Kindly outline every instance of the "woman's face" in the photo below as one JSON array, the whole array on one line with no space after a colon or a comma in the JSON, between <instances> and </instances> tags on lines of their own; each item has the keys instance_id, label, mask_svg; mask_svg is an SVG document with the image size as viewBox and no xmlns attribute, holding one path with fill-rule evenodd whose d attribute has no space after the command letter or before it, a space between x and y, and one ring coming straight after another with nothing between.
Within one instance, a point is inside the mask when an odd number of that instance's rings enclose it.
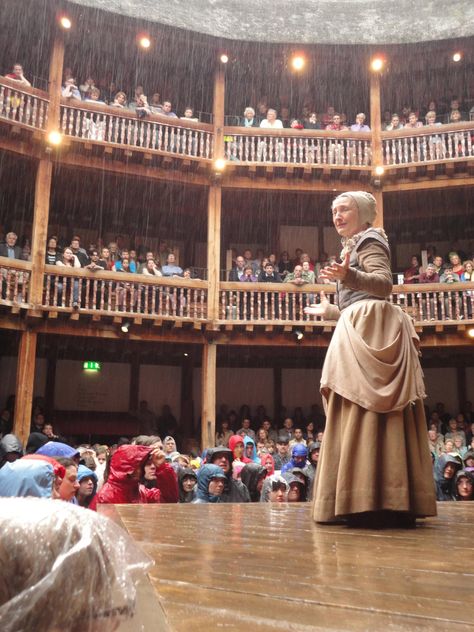
<instances>
[{"instance_id":1,"label":"woman's face","mask_svg":"<svg viewBox=\"0 0 474 632\"><path fill-rule=\"evenodd\" d=\"M99 453L97 456L97 460L99 464L104 464L106 461L106 454L104 453Z\"/></svg>"},{"instance_id":2,"label":"woman's face","mask_svg":"<svg viewBox=\"0 0 474 632\"><path fill-rule=\"evenodd\" d=\"M463 476L458 479L457 484L457 491L459 496L463 499L467 500L471 500L473 495L473 483L467 476Z\"/></svg>"},{"instance_id":3,"label":"woman's face","mask_svg":"<svg viewBox=\"0 0 474 632\"><path fill-rule=\"evenodd\" d=\"M244 446L243 442L239 442L235 445L234 450L234 457L238 459L241 459L243 454Z\"/></svg>"},{"instance_id":4,"label":"woman's face","mask_svg":"<svg viewBox=\"0 0 474 632\"><path fill-rule=\"evenodd\" d=\"M467 263L466 262L465 267L466 272L471 273L472 273L473 269L473 265L471 263Z\"/></svg>"},{"instance_id":5,"label":"woman's face","mask_svg":"<svg viewBox=\"0 0 474 632\"><path fill-rule=\"evenodd\" d=\"M144 469L144 479L149 481L156 480L156 467L153 462L149 462L145 464Z\"/></svg>"},{"instance_id":6,"label":"woman's face","mask_svg":"<svg viewBox=\"0 0 474 632\"><path fill-rule=\"evenodd\" d=\"M418 258L415 256L413 256L411 260L411 265L414 267L418 267L419 265Z\"/></svg>"},{"instance_id":7,"label":"woman's face","mask_svg":"<svg viewBox=\"0 0 474 632\"><path fill-rule=\"evenodd\" d=\"M73 253L71 249L70 248L66 248L64 251L63 255L64 259L68 261L72 259L73 257Z\"/></svg>"},{"instance_id":8,"label":"woman's face","mask_svg":"<svg viewBox=\"0 0 474 632\"><path fill-rule=\"evenodd\" d=\"M253 444L250 443L245 446L245 451L247 458L251 458L253 455Z\"/></svg>"},{"instance_id":9,"label":"woman's face","mask_svg":"<svg viewBox=\"0 0 474 632\"><path fill-rule=\"evenodd\" d=\"M457 253L453 253L449 258L450 258L450 263L451 261L452 265L459 265L460 263L460 258L458 254Z\"/></svg>"},{"instance_id":10,"label":"woman's face","mask_svg":"<svg viewBox=\"0 0 474 632\"><path fill-rule=\"evenodd\" d=\"M290 483L290 488L288 494L288 502L296 502L300 501L300 488L298 484L294 483L292 483L291 485Z\"/></svg>"},{"instance_id":11,"label":"woman's face","mask_svg":"<svg viewBox=\"0 0 474 632\"><path fill-rule=\"evenodd\" d=\"M174 451L175 451L175 445L174 440L170 439L168 439L164 444L164 451L168 454Z\"/></svg>"},{"instance_id":12,"label":"woman's face","mask_svg":"<svg viewBox=\"0 0 474 632\"><path fill-rule=\"evenodd\" d=\"M307 431L309 432L313 432L314 430L314 424L313 422L309 422L306 427Z\"/></svg>"},{"instance_id":13,"label":"woman's face","mask_svg":"<svg viewBox=\"0 0 474 632\"><path fill-rule=\"evenodd\" d=\"M196 482L194 478L189 476L183 479L182 484L183 489L185 493L191 492L194 488Z\"/></svg>"},{"instance_id":14,"label":"woman's face","mask_svg":"<svg viewBox=\"0 0 474 632\"><path fill-rule=\"evenodd\" d=\"M342 237L350 237L358 233L363 228L360 224L358 208L353 200L347 197L341 197L333 208L332 211L333 222L337 232Z\"/></svg>"},{"instance_id":15,"label":"woman's face","mask_svg":"<svg viewBox=\"0 0 474 632\"><path fill-rule=\"evenodd\" d=\"M272 459L271 459L267 457L264 462L264 466L269 474L271 473L273 468Z\"/></svg>"},{"instance_id":16,"label":"woman's face","mask_svg":"<svg viewBox=\"0 0 474 632\"><path fill-rule=\"evenodd\" d=\"M282 485L275 490L272 490L269 495L269 501L272 503L282 503L286 501L286 491Z\"/></svg>"}]
</instances>

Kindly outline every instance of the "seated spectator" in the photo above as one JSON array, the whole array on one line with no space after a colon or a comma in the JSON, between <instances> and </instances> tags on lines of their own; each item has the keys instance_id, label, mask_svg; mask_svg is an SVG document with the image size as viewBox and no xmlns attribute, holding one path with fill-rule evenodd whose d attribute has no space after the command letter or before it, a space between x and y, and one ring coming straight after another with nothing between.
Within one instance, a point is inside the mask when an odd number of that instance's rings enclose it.
<instances>
[{"instance_id":1,"label":"seated spectator","mask_svg":"<svg viewBox=\"0 0 474 632\"><path fill-rule=\"evenodd\" d=\"M23 447L21 442L16 435L12 434L5 434L0 441L0 469L6 462L12 463L23 456Z\"/></svg>"},{"instance_id":2,"label":"seated spectator","mask_svg":"<svg viewBox=\"0 0 474 632\"><path fill-rule=\"evenodd\" d=\"M124 261L128 262L128 267L127 272L136 273L137 271L136 263L130 260L129 251L123 248L121 255L121 259L116 261L113 267L113 271L124 271Z\"/></svg>"},{"instance_id":3,"label":"seated spectator","mask_svg":"<svg viewBox=\"0 0 474 632\"><path fill-rule=\"evenodd\" d=\"M307 129L315 130L319 130L323 127L318 119L317 114L316 112L311 112L309 115L308 119L305 119L304 124L304 128Z\"/></svg>"},{"instance_id":4,"label":"seated spectator","mask_svg":"<svg viewBox=\"0 0 474 632\"><path fill-rule=\"evenodd\" d=\"M288 489L288 485L284 478L277 474L275 474L264 479L261 493L260 502L282 503L287 502Z\"/></svg>"},{"instance_id":5,"label":"seated spectator","mask_svg":"<svg viewBox=\"0 0 474 632\"><path fill-rule=\"evenodd\" d=\"M170 253L167 258L167 263L162 268L162 273L164 277L178 276L182 276L184 270L180 266L176 265L176 259L174 254Z\"/></svg>"},{"instance_id":6,"label":"seated spectator","mask_svg":"<svg viewBox=\"0 0 474 632\"><path fill-rule=\"evenodd\" d=\"M249 463L251 459L247 459L244 454L244 445L243 438L238 432L229 438L229 448L232 453L234 462Z\"/></svg>"},{"instance_id":7,"label":"seated spectator","mask_svg":"<svg viewBox=\"0 0 474 632\"><path fill-rule=\"evenodd\" d=\"M262 120L260 124L260 128L267 129L283 129L283 125L281 120L277 119L277 109L269 108L266 113L266 118Z\"/></svg>"},{"instance_id":8,"label":"seated spectator","mask_svg":"<svg viewBox=\"0 0 474 632\"><path fill-rule=\"evenodd\" d=\"M171 460L171 455L177 452L177 447L175 439L171 436L169 435L164 437L163 444L163 449L167 460Z\"/></svg>"},{"instance_id":9,"label":"seated spectator","mask_svg":"<svg viewBox=\"0 0 474 632\"><path fill-rule=\"evenodd\" d=\"M129 503L178 503L178 490L176 476L172 467L166 461L166 455L162 450L140 445L121 445L111 457L109 474L106 482L91 503L91 509L96 509L97 504L108 503L118 504ZM156 470L157 488L152 489L138 488L143 475L144 466L151 454Z\"/></svg>"},{"instance_id":10,"label":"seated spectator","mask_svg":"<svg viewBox=\"0 0 474 632\"><path fill-rule=\"evenodd\" d=\"M242 427L238 430L236 432L237 435L244 436L250 436L254 441L256 436L254 430L250 427L251 425L251 420L248 418L243 418L242 423Z\"/></svg>"},{"instance_id":11,"label":"seated spectator","mask_svg":"<svg viewBox=\"0 0 474 632\"><path fill-rule=\"evenodd\" d=\"M94 249L90 251L89 262L84 268L93 271L104 271L106 268L106 262L100 259L98 250Z\"/></svg>"},{"instance_id":12,"label":"seated spectator","mask_svg":"<svg viewBox=\"0 0 474 632\"><path fill-rule=\"evenodd\" d=\"M326 112L321 116L322 124L324 129L333 122L334 116L336 114L335 109L335 107L331 105L330 104L327 108Z\"/></svg>"},{"instance_id":13,"label":"seated spectator","mask_svg":"<svg viewBox=\"0 0 474 632\"><path fill-rule=\"evenodd\" d=\"M304 483L298 477L293 474L286 473L284 477L288 485L287 502L301 502L306 501L306 488Z\"/></svg>"},{"instance_id":14,"label":"seated spectator","mask_svg":"<svg viewBox=\"0 0 474 632\"><path fill-rule=\"evenodd\" d=\"M215 440L216 446L223 446L228 447L228 443L231 436L232 437L234 433L230 428L228 417L221 420L219 429L216 433Z\"/></svg>"},{"instance_id":15,"label":"seated spectator","mask_svg":"<svg viewBox=\"0 0 474 632\"><path fill-rule=\"evenodd\" d=\"M245 485L248 490L250 498L250 502L259 502L264 482L268 472L264 466L256 463L250 463L243 466L240 476L241 478L241 482Z\"/></svg>"},{"instance_id":16,"label":"seated spectator","mask_svg":"<svg viewBox=\"0 0 474 632\"><path fill-rule=\"evenodd\" d=\"M474 281L474 277L473 273L474 269L474 262L471 260L466 260L463 264L463 270L461 273L460 280L464 282L472 282Z\"/></svg>"},{"instance_id":17,"label":"seated spectator","mask_svg":"<svg viewBox=\"0 0 474 632\"><path fill-rule=\"evenodd\" d=\"M115 94L114 100L109 104L111 107L122 108L126 108L127 104L127 95L122 91L120 91Z\"/></svg>"},{"instance_id":18,"label":"seated spectator","mask_svg":"<svg viewBox=\"0 0 474 632\"><path fill-rule=\"evenodd\" d=\"M62 89L62 97L65 98L81 101L82 99L80 91L76 84L76 80L72 77L66 79L65 83Z\"/></svg>"},{"instance_id":19,"label":"seated spectator","mask_svg":"<svg viewBox=\"0 0 474 632\"><path fill-rule=\"evenodd\" d=\"M58 492L60 499L69 502L73 501L80 487L78 479L78 463L71 458L60 456L54 456L55 460L64 467L65 473L61 481ZM40 451L38 451L35 456L37 456Z\"/></svg>"},{"instance_id":20,"label":"seated spectator","mask_svg":"<svg viewBox=\"0 0 474 632\"><path fill-rule=\"evenodd\" d=\"M32 431L28 437L27 444L25 450L25 454L31 454L35 453L40 447L46 444L49 440L47 436L40 432Z\"/></svg>"},{"instance_id":21,"label":"seated spectator","mask_svg":"<svg viewBox=\"0 0 474 632\"><path fill-rule=\"evenodd\" d=\"M137 106L139 107L142 102L142 99L144 96L146 101L147 99L146 95L145 97L143 86L139 85L135 88L134 94L132 98L129 103L128 108L131 110L136 110Z\"/></svg>"},{"instance_id":22,"label":"seated spectator","mask_svg":"<svg viewBox=\"0 0 474 632\"><path fill-rule=\"evenodd\" d=\"M331 131L345 131L349 129L346 126L342 124L341 115L337 113L335 113L332 119L332 122L327 125L326 125L325 129Z\"/></svg>"},{"instance_id":23,"label":"seated spectator","mask_svg":"<svg viewBox=\"0 0 474 632\"><path fill-rule=\"evenodd\" d=\"M442 122L437 122L437 116L436 111L431 110L426 113L425 121L426 119L426 125L429 126L435 126L437 127L442 126Z\"/></svg>"},{"instance_id":24,"label":"seated spectator","mask_svg":"<svg viewBox=\"0 0 474 632\"><path fill-rule=\"evenodd\" d=\"M260 463L260 460L257 454L255 440L251 437L247 435L243 437L244 443L244 454L246 458L255 463Z\"/></svg>"},{"instance_id":25,"label":"seated spectator","mask_svg":"<svg viewBox=\"0 0 474 632\"><path fill-rule=\"evenodd\" d=\"M277 270L279 274L284 278L288 273L293 272L294 268L294 264L291 260L287 251L283 251L280 256L280 260L278 263Z\"/></svg>"},{"instance_id":26,"label":"seated spectator","mask_svg":"<svg viewBox=\"0 0 474 632\"><path fill-rule=\"evenodd\" d=\"M7 257L11 259L22 259L22 249L16 245L18 238L15 232L8 232L5 237L5 243L0 243L0 256Z\"/></svg>"},{"instance_id":27,"label":"seated spectator","mask_svg":"<svg viewBox=\"0 0 474 632\"><path fill-rule=\"evenodd\" d=\"M454 272L451 265L447 265L444 270L443 274L440 277L440 283L444 283L449 284L460 282L460 278L459 278L458 274L454 273Z\"/></svg>"},{"instance_id":28,"label":"seated spectator","mask_svg":"<svg viewBox=\"0 0 474 632\"><path fill-rule=\"evenodd\" d=\"M448 422L448 426L447 431L445 434L445 441L448 439L454 439L457 434L461 434L463 441L463 445L466 445L466 436L464 430L459 428L457 418L450 418Z\"/></svg>"},{"instance_id":29,"label":"seated spectator","mask_svg":"<svg viewBox=\"0 0 474 632\"><path fill-rule=\"evenodd\" d=\"M299 119L292 119L290 123L290 128L293 129L301 130L304 129L304 126Z\"/></svg>"},{"instance_id":30,"label":"seated spectator","mask_svg":"<svg viewBox=\"0 0 474 632\"><path fill-rule=\"evenodd\" d=\"M305 446L305 448L307 444L306 441L304 437L303 430L302 428L296 426L293 433L293 437L290 441L289 446L291 450L295 445L299 444Z\"/></svg>"},{"instance_id":31,"label":"seated spectator","mask_svg":"<svg viewBox=\"0 0 474 632\"><path fill-rule=\"evenodd\" d=\"M80 245L80 237L76 235L72 237L70 247L74 255L76 256L80 263L81 267L84 267L89 261L86 250Z\"/></svg>"},{"instance_id":32,"label":"seated spectator","mask_svg":"<svg viewBox=\"0 0 474 632\"><path fill-rule=\"evenodd\" d=\"M182 119L197 122L200 120L194 115L194 109L189 106L187 107L186 107L184 111L184 115L180 118Z\"/></svg>"},{"instance_id":33,"label":"seated spectator","mask_svg":"<svg viewBox=\"0 0 474 632\"><path fill-rule=\"evenodd\" d=\"M253 283L258 281L258 277L253 274L253 270L251 265L246 265L243 271L243 275L240 277L239 281L244 282L251 282Z\"/></svg>"},{"instance_id":34,"label":"seated spectator","mask_svg":"<svg viewBox=\"0 0 474 632\"><path fill-rule=\"evenodd\" d=\"M84 510L69 503L57 503L51 499L2 499L0 513L2 582L0 588L0 609L4 632L16 630L32 630L39 632L98 630L109 632L118 629L122 622L133 617L136 605L135 585L138 572L142 574L150 567L150 561L123 529L106 518ZM140 624L132 621L130 629L140 629Z\"/></svg>"},{"instance_id":35,"label":"seated spectator","mask_svg":"<svg viewBox=\"0 0 474 632\"><path fill-rule=\"evenodd\" d=\"M453 272L459 276L461 276L464 272L464 267L461 261L461 259L458 253L454 251L451 251L448 256L449 258L450 264L451 262Z\"/></svg>"},{"instance_id":36,"label":"seated spectator","mask_svg":"<svg viewBox=\"0 0 474 632\"><path fill-rule=\"evenodd\" d=\"M220 467L225 476L224 488L221 495L221 502L236 503L249 502L250 498L247 490L240 480L236 480L233 476L233 453L230 448L220 447L215 447L208 450L206 456L206 462ZM252 440L246 437L245 439Z\"/></svg>"},{"instance_id":37,"label":"seated spectator","mask_svg":"<svg viewBox=\"0 0 474 632\"><path fill-rule=\"evenodd\" d=\"M249 106L245 108L243 117L240 120L240 125L244 127L258 127L259 125L258 121L255 114L255 110Z\"/></svg>"},{"instance_id":38,"label":"seated spectator","mask_svg":"<svg viewBox=\"0 0 474 632\"><path fill-rule=\"evenodd\" d=\"M84 83L79 86L79 89L81 93L83 99L87 100L90 96L90 91L96 87L95 81L92 77L88 76Z\"/></svg>"},{"instance_id":39,"label":"seated spectator","mask_svg":"<svg viewBox=\"0 0 474 632\"><path fill-rule=\"evenodd\" d=\"M411 111L408 115L408 119L406 123L405 124L405 128L412 129L419 128L423 127L423 123L419 120L417 114Z\"/></svg>"},{"instance_id":40,"label":"seated spectator","mask_svg":"<svg viewBox=\"0 0 474 632\"><path fill-rule=\"evenodd\" d=\"M424 272L421 272L419 276L419 284L428 283L439 283L439 276L436 270L436 266L432 263L433 264L428 264Z\"/></svg>"},{"instance_id":41,"label":"seated spectator","mask_svg":"<svg viewBox=\"0 0 474 632\"><path fill-rule=\"evenodd\" d=\"M178 473L179 503L191 503L195 498L196 494L197 474L191 467L183 467L178 469Z\"/></svg>"},{"instance_id":42,"label":"seated spectator","mask_svg":"<svg viewBox=\"0 0 474 632\"><path fill-rule=\"evenodd\" d=\"M418 283L422 268L419 259L417 255L413 255L411 258L411 264L410 268L406 269L404 272L404 283L409 284Z\"/></svg>"},{"instance_id":43,"label":"seated spectator","mask_svg":"<svg viewBox=\"0 0 474 632\"><path fill-rule=\"evenodd\" d=\"M226 476L223 471L219 466L210 464L205 464L198 470L197 477L197 487L196 496L192 503L196 504L213 503L217 503L221 502L221 498L224 491Z\"/></svg>"},{"instance_id":44,"label":"seated spectator","mask_svg":"<svg viewBox=\"0 0 474 632\"><path fill-rule=\"evenodd\" d=\"M435 255L433 259L433 263L435 267L436 271L436 273L440 276L444 273L445 267L444 260L443 262L443 257L439 255Z\"/></svg>"},{"instance_id":45,"label":"seated spectator","mask_svg":"<svg viewBox=\"0 0 474 632\"><path fill-rule=\"evenodd\" d=\"M355 120L356 122L352 125L350 126L350 130L353 131L367 132L370 131L370 127L366 124L365 125L366 115L363 113L358 113Z\"/></svg>"},{"instance_id":46,"label":"seated spectator","mask_svg":"<svg viewBox=\"0 0 474 632\"><path fill-rule=\"evenodd\" d=\"M283 436L284 434L288 439L289 442L293 437L294 428L293 425L293 421L291 417L285 417L284 422L283 420L283 425L279 432L279 436Z\"/></svg>"},{"instance_id":47,"label":"seated spectator","mask_svg":"<svg viewBox=\"0 0 474 632\"><path fill-rule=\"evenodd\" d=\"M462 468L460 459L449 454L442 454L438 459L435 468L435 473L436 493L438 501L449 501L454 500L455 490L455 473Z\"/></svg>"},{"instance_id":48,"label":"seated spectator","mask_svg":"<svg viewBox=\"0 0 474 632\"><path fill-rule=\"evenodd\" d=\"M272 455L268 453L263 453L260 457L260 461L261 465L265 468L268 476L273 475L275 471L275 463L274 459Z\"/></svg>"},{"instance_id":49,"label":"seated spectator","mask_svg":"<svg viewBox=\"0 0 474 632\"><path fill-rule=\"evenodd\" d=\"M172 106L171 102L167 100L163 102L162 110L161 114L168 117L173 118L178 118L178 117L175 112L172 111Z\"/></svg>"},{"instance_id":50,"label":"seated spectator","mask_svg":"<svg viewBox=\"0 0 474 632\"><path fill-rule=\"evenodd\" d=\"M394 113L392 115L390 123L386 126L385 130L388 131L397 131L403 129L404 127L400 120L400 118L398 114Z\"/></svg>"},{"instance_id":51,"label":"seated spectator","mask_svg":"<svg viewBox=\"0 0 474 632\"><path fill-rule=\"evenodd\" d=\"M55 434L54 432L53 425L49 422L45 422L42 430L43 434L47 437L49 441L60 441L64 443L65 442L61 440L60 436Z\"/></svg>"},{"instance_id":52,"label":"seated spectator","mask_svg":"<svg viewBox=\"0 0 474 632\"><path fill-rule=\"evenodd\" d=\"M474 478L473 473L465 470L461 470L456 473L455 480L455 488L454 499L457 501L470 501L474 500Z\"/></svg>"},{"instance_id":53,"label":"seated spectator","mask_svg":"<svg viewBox=\"0 0 474 632\"><path fill-rule=\"evenodd\" d=\"M236 259L235 264L236 264L229 273L228 281L235 282L240 281L242 276L244 275L244 271L246 266L245 260L243 256L239 255ZM252 267L250 264L249 266L252 272Z\"/></svg>"},{"instance_id":54,"label":"seated spectator","mask_svg":"<svg viewBox=\"0 0 474 632\"><path fill-rule=\"evenodd\" d=\"M437 459L442 453L443 455L444 449L444 440L443 436L439 434L437 428L433 427L428 430L428 445L431 453L433 453Z\"/></svg>"},{"instance_id":55,"label":"seated spectator","mask_svg":"<svg viewBox=\"0 0 474 632\"><path fill-rule=\"evenodd\" d=\"M31 86L31 83L25 78L23 68L21 64L15 63L12 68L11 72L4 76L9 79L16 81L26 86Z\"/></svg>"},{"instance_id":56,"label":"seated spectator","mask_svg":"<svg viewBox=\"0 0 474 632\"><path fill-rule=\"evenodd\" d=\"M284 283L291 283L297 286L301 286L309 282L304 278L303 273L303 267L299 264L294 267L294 272L288 273L284 279Z\"/></svg>"},{"instance_id":57,"label":"seated spectator","mask_svg":"<svg viewBox=\"0 0 474 632\"><path fill-rule=\"evenodd\" d=\"M48 241L46 252L45 259L46 264L52 265L56 265L56 262L61 258L58 250L57 241L57 237L51 236Z\"/></svg>"},{"instance_id":58,"label":"seated spectator","mask_svg":"<svg viewBox=\"0 0 474 632\"><path fill-rule=\"evenodd\" d=\"M316 282L315 277L315 273L311 268L311 264L307 261L303 261L302 265L303 271L303 279L305 279L308 283L313 284Z\"/></svg>"},{"instance_id":59,"label":"seated spectator","mask_svg":"<svg viewBox=\"0 0 474 632\"><path fill-rule=\"evenodd\" d=\"M147 259L144 269L143 267L141 273L147 276L151 276L162 277L163 275L159 268L154 260L155 259Z\"/></svg>"},{"instance_id":60,"label":"seated spectator","mask_svg":"<svg viewBox=\"0 0 474 632\"><path fill-rule=\"evenodd\" d=\"M160 93L156 92L152 95L149 105L151 112L155 114L162 114L163 112L163 107L161 103L161 97Z\"/></svg>"},{"instance_id":61,"label":"seated spectator","mask_svg":"<svg viewBox=\"0 0 474 632\"><path fill-rule=\"evenodd\" d=\"M279 434L276 444L277 451L274 456L274 460L275 470L280 471L289 462L291 458L289 452L289 437L285 434Z\"/></svg>"},{"instance_id":62,"label":"seated spectator","mask_svg":"<svg viewBox=\"0 0 474 632\"><path fill-rule=\"evenodd\" d=\"M281 279L277 271L275 270L273 265L269 262L267 262L263 271L259 274L258 278L258 282L271 283L281 283Z\"/></svg>"},{"instance_id":63,"label":"seated spectator","mask_svg":"<svg viewBox=\"0 0 474 632\"><path fill-rule=\"evenodd\" d=\"M278 437L278 433L277 432L272 426L271 422L269 418L265 418L262 423L262 427L267 433L269 441L270 440L276 442Z\"/></svg>"}]
</instances>

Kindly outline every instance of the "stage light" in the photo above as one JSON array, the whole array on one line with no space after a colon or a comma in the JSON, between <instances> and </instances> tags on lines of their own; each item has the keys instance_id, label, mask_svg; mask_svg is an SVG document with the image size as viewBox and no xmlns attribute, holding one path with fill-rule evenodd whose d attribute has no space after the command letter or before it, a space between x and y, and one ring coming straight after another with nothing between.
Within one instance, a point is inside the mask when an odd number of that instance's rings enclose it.
<instances>
[{"instance_id":1,"label":"stage light","mask_svg":"<svg viewBox=\"0 0 474 632\"><path fill-rule=\"evenodd\" d=\"M228 55L224 53L224 54L221 55L220 58L221 63L226 64L228 63L229 59Z\"/></svg>"},{"instance_id":2,"label":"stage light","mask_svg":"<svg viewBox=\"0 0 474 632\"><path fill-rule=\"evenodd\" d=\"M385 60L381 57L376 57L371 60L370 66L372 71L376 72L380 72L383 68L385 64Z\"/></svg>"},{"instance_id":3,"label":"stage light","mask_svg":"<svg viewBox=\"0 0 474 632\"><path fill-rule=\"evenodd\" d=\"M294 331L294 335L295 335L297 341L299 342L303 339L304 335L304 333L300 330L298 329Z\"/></svg>"},{"instance_id":4,"label":"stage light","mask_svg":"<svg viewBox=\"0 0 474 632\"><path fill-rule=\"evenodd\" d=\"M183 352L183 356L185 357L188 357L189 355L189 354L185 352L184 354Z\"/></svg>"},{"instance_id":5,"label":"stage light","mask_svg":"<svg viewBox=\"0 0 474 632\"><path fill-rule=\"evenodd\" d=\"M474 327L472 327L467 330L467 334L470 338L474 338Z\"/></svg>"},{"instance_id":6,"label":"stage light","mask_svg":"<svg viewBox=\"0 0 474 632\"><path fill-rule=\"evenodd\" d=\"M68 30L72 27L72 21L66 16L62 16L59 18L59 22L61 26L63 29Z\"/></svg>"},{"instance_id":7,"label":"stage light","mask_svg":"<svg viewBox=\"0 0 474 632\"><path fill-rule=\"evenodd\" d=\"M143 49L147 49L150 48L151 44L151 41L149 37L145 36L141 36L139 39L139 44Z\"/></svg>"},{"instance_id":8,"label":"stage light","mask_svg":"<svg viewBox=\"0 0 474 632\"><path fill-rule=\"evenodd\" d=\"M62 142L63 137L62 136L59 131L55 130L53 130L48 133L47 139L49 144L55 146L59 146Z\"/></svg>"},{"instance_id":9,"label":"stage light","mask_svg":"<svg viewBox=\"0 0 474 632\"><path fill-rule=\"evenodd\" d=\"M452 58L455 63L460 62L462 58L462 53L458 52L454 53Z\"/></svg>"},{"instance_id":10,"label":"stage light","mask_svg":"<svg viewBox=\"0 0 474 632\"><path fill-rule=\"evenodd\" d=\"M385 170L383 166L376 166L374 169L374 173L375 175L380 177L381 176L384 174Z\"/></svg>"},{"instance_id":11,"label":"stage light","mask_svg":"<svg viewBox=\"0 0 474 632\"><path fill-rule=\"evenodd\" d=\"M121 326L121 332L125 334L128 334L130 329L131 323L131 321L127 321L129 320L126 321L125 320Z\"/></svg>"},{"instance_id":12,"label":"stage light","mask_svg":"<svg viewBox=\"0 0 474 632\"><path fill-rule=\"evenodd\" d=\"M296 71L300 71L304 68L306 64L306 60L304 56L300 55L295 55L291 60L291 64L292 68Z\"/></svg>"},{"instance_id":13,"label":"stage light","mask_svg":"<svg viewBox=\"0 0 474 632\"><path fill-rule=\"evenodd\" d=\"M226 164L226 160L222 158L219 158L214 161L214 170L219 173L221 173L225 170Z\"/></svg>"}]
</instances>

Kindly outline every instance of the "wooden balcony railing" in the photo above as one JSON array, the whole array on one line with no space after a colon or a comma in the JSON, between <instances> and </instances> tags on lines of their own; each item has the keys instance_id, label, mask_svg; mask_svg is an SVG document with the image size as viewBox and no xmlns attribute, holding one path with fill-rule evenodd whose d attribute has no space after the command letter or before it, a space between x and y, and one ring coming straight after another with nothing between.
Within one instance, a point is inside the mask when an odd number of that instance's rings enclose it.
<instances>
[{"instance_id":1,"label":"wooden balcony railing","mask_svg":"<svg viewBox=\"0 0 474 632\"><path fill-rule=\"evenodd\" d=\"M31 87L25 86L16 81L4 77L0 77L0 118L6 119L17 124L31 128L42 130L46 129L49 102L47 93L41 91Z\"/></svg>"},{"instance_id":2,"label":"wooden balcony railing","mask_svg":"<svg viewBox=\"0 0 474 632\"><path fill-rule=\"evenodd\" d=\"M1 284L0 305L13 308L37 308L53 312L74 312L104 316L123 316L153 319L182 320L208 322L207 307L208 282L177 277L167 278L109 271L93 272L88 270L46 265L42 300L41 305L31 305L29 295L29 286L32 266L30 262L0 257L0 270ZM304 307L318 299L319 291L324 290L331 303L335 298L335 285L308 285L296 287L290 283L283 284L220 282L219 287L220 304L218 324L258 324L322 326L335 324L304 313ZM416 325L429 326L436 324L474 323L474 283L458 283L450 284L427 284L394 286L390 301L409 313Z\"/></svg>"},{"instance_id":3,"label":"wooden balcony railing","mask_svg":"<svg viewBox=\"0 0 474 632\"><path fill-rule=\"evenodd\" d=\"M0 257L0 281L1 285L0 304L16 307L28 307L29 301L29 290L31 270L32 265L30 262L4 257Z\"/></svg>"},{"instance_id":4,"label":"wooden balcony railing","mask_svg":"<svg viewBox=\"0 0 474 632\"><path fill-rule=\"evenodd\" d=\"M296 130L292 129L274 130L255 128L233 127L226 127L224 132L225 146L225 155L228 160L246 163L297 164L332 165L350 167L366 167L370 165L371 159L371 135L367 132L336 132L312 130Z\"/></svg>"},{"instance_id":5,"label":"wooden balcony railing","mask_svg":"<svg viewBox=\"0 0 474 632\"><path fill-rule=\"evenodd\" d=\"M152 114L147 115L143 118L138 117L135 112L99 104L62 99L61 112L61 132L67 136L85 140L102 142L129 147L156 151L169 154L196 158L213 159L213 127L209 125Z\"/></svg>"},{"instance_id":6,"label":"wooden balcony railing","mask_svg":"<svg viewBox=\"0 0 474 632\"><path fill-rule=\"evenodd\" d=\"M382 133L384 164L394 166L429 163L436 161L443 162L451 160L464 159L474 157L474 122L463 122L459 123L439 126L415 128L409 130L405 128L399 131Z\"/></svg>"},{"instance_id":7,"label":"wooden balcony railing","mask_svg":"<svg viewBox=\"0 0 474 632\"><path fill-rule=\"evenodd\" d=\"M150 277L145 275L119 272L96 272L66 268L58 266L46 266L43 300L42 308L60 311L79 310L84 313L111 315L141 316L151 318L205 320L207 313L207 282L177 278Z\"/></svg>"}]
</instances>

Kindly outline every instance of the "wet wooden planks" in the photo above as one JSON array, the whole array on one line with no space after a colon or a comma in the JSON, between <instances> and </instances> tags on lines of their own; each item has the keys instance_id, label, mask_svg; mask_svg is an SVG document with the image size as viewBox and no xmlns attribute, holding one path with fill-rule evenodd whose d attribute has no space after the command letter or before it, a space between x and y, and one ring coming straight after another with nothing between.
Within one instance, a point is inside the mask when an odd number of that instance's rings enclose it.
<instances>
[{"instance_id":1,"label":"wet wooden planks","mask_svg":"<svg viewBox=\"0 0 474 632\"><path fill-rule=\"evenodd\" d=\"M434 630L472 630L472 622L469 607L474 579L474 570L471 564L474 503L439 503L439 517L428 520L415 530L370 531L349 529L342 526L317 526L310 519L310 505L155 505L115 506L124 526L156 562L150 577L171 630L178 631L219 629L234 630L315 630Z\"/></svg>"}]
</instances>

